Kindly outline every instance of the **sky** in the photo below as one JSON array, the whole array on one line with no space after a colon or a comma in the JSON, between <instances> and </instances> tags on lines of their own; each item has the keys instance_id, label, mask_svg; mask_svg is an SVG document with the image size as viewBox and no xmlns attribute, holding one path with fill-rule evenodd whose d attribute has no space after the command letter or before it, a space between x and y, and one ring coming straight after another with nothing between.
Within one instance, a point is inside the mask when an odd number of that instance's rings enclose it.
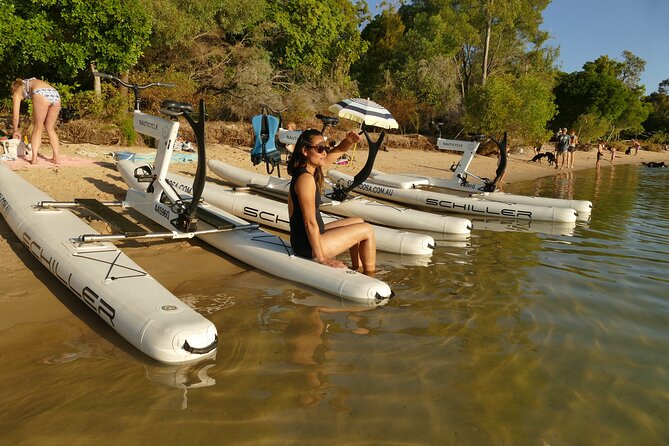
<instances>
[{"instance_id":1,"label":"sky","mask_svg":"<svg viewBox=\"0 0 669 446\"><path fill-rule=\"evenodd\" d=\"M603 55L622 62L622 51L627 50L646 61L645 71L641 76L641 84L646 85L646 94L657 91L660 81L669 78L669 0L552 0L550 4L544 11L541 29L550 32L549 45L561 49L556 67L568 73L581 70L585 62L592 61ZM377 6L382 0L366 0L373 15L379 12Z\"/></svg>"}]
</instances>

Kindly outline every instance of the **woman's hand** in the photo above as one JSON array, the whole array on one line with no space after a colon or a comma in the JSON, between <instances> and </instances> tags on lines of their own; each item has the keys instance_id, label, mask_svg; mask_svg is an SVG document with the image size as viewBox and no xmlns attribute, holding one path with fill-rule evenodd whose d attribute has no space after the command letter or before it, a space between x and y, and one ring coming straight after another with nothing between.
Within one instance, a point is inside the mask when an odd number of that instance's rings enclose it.
<instances>
[{"instance_id":1,"label":"woman's hand","mask_svg":"<svg viewBox=\"0 0 669 446\"><path fill-rule=\"evenodd\" d=\"M19 131L14 131L13 134L12 138L15 139L21 139L21 132Z\"/></svg>"},{"instance_id":2,"label":"woman's hand","mask_svg":"<svg viewBox=\"0 0 669 446\"><path fill-rule=\"evenodd\" d=\"M361 140L361 136L358 133L354 132L350 132L346 135L345 139L352 145L356 144L357 143Z\"/></svg>"},{"instance_id":3,"label":"woman's hand","mask_svg":"<svg viewBox=\"0 0 669 446\"><path fill-rule=\"evenodd\" d=\"M328 266L336 268L347 268L347 266L342 262L338 260L331 258L326 258L322 260L318 260L317 258L312 259L318 263Z\"/></svg>"}]
</instances>

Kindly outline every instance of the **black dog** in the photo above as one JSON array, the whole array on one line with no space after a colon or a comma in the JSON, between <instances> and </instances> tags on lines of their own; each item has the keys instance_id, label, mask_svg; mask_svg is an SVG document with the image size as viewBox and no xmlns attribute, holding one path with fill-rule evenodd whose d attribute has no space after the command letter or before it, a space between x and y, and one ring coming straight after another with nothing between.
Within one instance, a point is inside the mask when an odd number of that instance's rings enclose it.
<instances>
[{"instance_id":1,"label":"black dog","mask_svg":"<svg viewBox=\"0 0 669 446\"><path fill-rule=\"evenodd\" d=\"M541 162L541 159L547 155L549 153L537 153L531 160L531 162Z\"/></svg>"},{"instance_id":2,"label":"black dog","mask_svg":"<svg viewBox=\"0 0 669 446\"><path fill-rule=\"evenodd\" d=\"M628 147L625 152L625 155L630 155L632 150L632 147Z\"/></svg>"},{"instance_id":3,"label":"black dog","mask_svg":"<svg viewBox=\"0 0 669 446\"><path fill-rule=\"evenodd\" d=\"M666 165L665 162L651 162L645 163L647 162L642 162L643 165L647 167L654 168L662 168L669 167L669 166Z\"/></svg>"},{"instance_id":4,"label":"black dog","mask_svg":"<svg viewBox=\"0 0 669 446\"><path fill-rule=\"evenodd\" d=\"M556 159L554 154L550 152L543 152L545 153L540 153L534 156L531 160L533 162L541 162L541 159L545 157L548 161L549 162L549 166L552 165L556 163Z\"/></svg>"}]
</instances>

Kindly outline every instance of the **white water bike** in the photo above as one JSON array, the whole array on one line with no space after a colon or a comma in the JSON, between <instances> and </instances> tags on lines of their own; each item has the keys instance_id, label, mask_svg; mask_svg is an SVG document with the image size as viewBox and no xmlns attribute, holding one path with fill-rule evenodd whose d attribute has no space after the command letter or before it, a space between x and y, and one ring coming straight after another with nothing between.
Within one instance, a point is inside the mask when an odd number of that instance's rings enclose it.
<instances>
[{"instance_id":1,"label":"white water bike","mask_svg":"<svg viewBox=\"0 0 669 446\"><path fill-rule=\"evenodd\" d=\"M169 231L162 236L177 238L196 237L247 264L277 277L318 289L337 297L373 306L385 303L393 294L388 285L381 281L349 269L333 268L296 256L289 243L277 236L260 230L257 224L252 224L202 200L206 174L205 135L205 101L200 101L198 113L199 121L194 118L196 114L192 105L173 101L163 101L161 111L168 119L143 113L139 109L139 91L146 87L125 82L111 75L99 73L97 75L131 89L135 94L134 127L136 131L155 139L157 152L154 165L135 166L131 161L120 161L116 166L129 187L123 206L131 207ZM179 127L179 117L185 118L194 131L197 147L198 166L192 186L177 189L169 180L167 175ZM149 235L118 234L106 237L134 238L145 237Z\"/></svg>"},{"instance_id":2,"label":"white water bike","mask_svg":"<svg viewBox=\"0 0 669 446\"><path fill-rule=\"evenodd\" d=\"M478 176L468 170L475 156L480 145L480 141L464 141L437 137L437 149L462 154L461 160L451 166L452 174L450 178L442 178L410 174L388 174L375 170L371 172L368 182L382 186L400 189L412 189L431 188L444 189L444 193L464 195L468 198L475 198L480 200L548 208L550 207L572 209L578 213L578 220L587 220L592 210L592 202L585 200L573 200L544 197L535 197L511 194L502 192L497 189L497 185L506 168L506 134L503 142L499 143L493 139L498 146L500 153L500 161L494 181ZM540 209L535 209L533 213L536 217L542 214L553 215L550 212L546 213ZM538 220L552 220L552 218L539 217ZM519 207L520 211L529 209ZM524 218L523 212L519 218Z\"/></svg>"},{"instance_id":3,"label":"white water bike","mask_svg":"<svg viewBox=\"0 0 669 446\"><path fill-rule=\"evenodd\" d=\"M57 202L12 171L5 164L0 164L0 213L19 239L39 262L103 321L136 348L157 361L168 363L183 363L214 357L218 343L218 335L215 325L188 306L171 293L109 241L126 238L179 237L173 233L153 234L110 208L121 203L103 203L94 199L83 198L68 202ZM69 209L76 208L87 210L100 217L116 230L118 234L104 235L96 232Z\"/></svg>"}]
</instances>

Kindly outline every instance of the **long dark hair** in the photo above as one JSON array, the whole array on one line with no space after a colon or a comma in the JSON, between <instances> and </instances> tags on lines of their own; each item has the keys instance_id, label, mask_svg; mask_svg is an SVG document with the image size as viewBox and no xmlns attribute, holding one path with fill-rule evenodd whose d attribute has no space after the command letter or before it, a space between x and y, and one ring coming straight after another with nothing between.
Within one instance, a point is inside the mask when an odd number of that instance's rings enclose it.
<instances>
[{"instance_id":1,"label":"long dark hair","mask_svg":"<svg viewBox=\"0 0 669 446\"><path fill-rule=\"evenodd\" d=\"M294 171L301 167L305 167L307 164L307 158L302 149L304 148L308 148L313 144L314 136L323 136L320 131L313 129L309 129L302 132L297 140L291 157L288 163L287 168L288 174L292 176ZM324 177L321 167L317 167L314 176L319 195L323 189Z\"/></svg>"}]
</instances>

